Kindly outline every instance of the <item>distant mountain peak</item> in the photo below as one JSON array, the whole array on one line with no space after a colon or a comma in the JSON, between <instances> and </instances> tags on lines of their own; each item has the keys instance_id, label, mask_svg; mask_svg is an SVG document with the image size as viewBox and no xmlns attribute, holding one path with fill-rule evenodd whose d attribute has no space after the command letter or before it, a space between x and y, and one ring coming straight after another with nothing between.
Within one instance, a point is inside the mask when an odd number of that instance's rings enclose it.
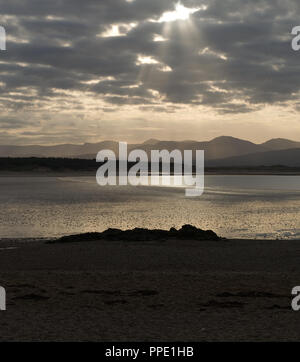
<instances>
[{"instance_id":1,"label":"distant mountain peak","mask_svg":"<svg viewBox=\"0 0 300 362\"><path fill-rule=\"evenodd\" d=\"M270 150L280 150L287 149L300 148L300 142L294 141L288 139L280 138L274 138L262 144L262 145Z\"/></svg>"},{"instance_id":2,"label":"distant mountain peak","mask_svg":"<svg viewBox=\"0 0 300 362\"><path fill-rule=\"evenodd\" d=\"M215 138L210 141L212 143L222 143L220 142L229 143L227 142L236 143L243 143L254 144L251 141L245 140L230 136L220 136Z\"/></svg>"},{"instance_id":3,"label":"distant mountain peak","mask_svg":"<svg viewBox=\"0 0 300 362\"><path fill-rule=\"evenodd\" d=\"M232 139L230 140L235 139L239 139L232 136L228 136L224 135L223 136L219 136L214 138L213 140L212 138L212 141L217 140Z\"/></svg>"},{"instance_id":4,"label":"distant mountain peak","mask_svg":"<svg viewBox=\"0 0 300 362\"><path fill-rule=\"evenodd\" d=\"M162 141L155 139L150 139L146 140L144 143L143 141L143 145L153 145L158 143Z\"/></svg>"},{"instance_id":5,"label":"distant mountain peak","mask_svg":"<svg viewBox=\"0 0 300 362\"><path fill-rule=\"evenodd\" d=\"M210 141L163 141L153 138L147 140L141 144L128 144L128 151L135 149L143 149L149 156L153 148L161 150L166 149L170 151L176 149L181 151L188 150L204 150L206 160L216 160L224 158L271 151L287 149L293 149L300 148L300 142L297 142L281 138L273 139L262 144L258 144L245 140L230 136L219 136ZM14 146L12 145L8 146L0 145L0 157L60 157L95 158L97 154L100 150L108 149L118 154L119 150L119 143L116 141L106 140L95 143L88 143L76 145L72 144L45 146Z\"/></svg>"}]
</instances>

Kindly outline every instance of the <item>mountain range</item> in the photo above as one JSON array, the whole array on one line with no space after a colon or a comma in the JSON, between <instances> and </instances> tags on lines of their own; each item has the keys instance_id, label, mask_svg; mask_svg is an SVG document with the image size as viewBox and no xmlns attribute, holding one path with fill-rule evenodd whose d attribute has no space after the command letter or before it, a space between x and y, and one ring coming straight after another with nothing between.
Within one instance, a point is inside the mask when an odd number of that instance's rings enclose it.
<instances>
[{"instance_id":1,"label":"mountain range","mask_svg":"<svg viewBox=\"0 0 300 362\"><path fill-rule=\"evenodd\" d=\"M150 157L151 149L161 150L166 149L170 151L177 149L182 151L187 150L204 150L206 163L210 166L266 166L279 165L292 166L296 167L300 166L300 142L280 138L276 139L272 139L264 143L258 144L245 140L227 136L222 136L209 141L163 141L154 139L150 139L143 143L139 144L128 144L128 151L135 149L143 149ZM114 141L104 141L97 143L86 143L81 145L69 144L50 146L41 146L37 145L27 146L0 145L0 157L44 157L94 159L99 151L105 149L109 149L113 151L118 155L119 143Z\"/></svg>"}]
</instances>

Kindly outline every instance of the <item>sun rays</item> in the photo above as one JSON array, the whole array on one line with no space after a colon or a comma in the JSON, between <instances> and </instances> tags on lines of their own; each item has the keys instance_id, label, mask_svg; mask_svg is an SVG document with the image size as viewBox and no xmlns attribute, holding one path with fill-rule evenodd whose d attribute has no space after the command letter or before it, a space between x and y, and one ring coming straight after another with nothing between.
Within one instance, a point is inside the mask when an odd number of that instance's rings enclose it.
<instances>
[{"instance_id":1,"label":"sun rays","mask_svg":"<svg viewBox=\"0 0 300 362\"><path fill-rule=\"evenodd\" d=\"M199 10L199 8L187 8L184 6L179 2L176 5L175 10L173 11L164 13L160 19L159 18L159 22L170 22L180 20L187 20L191 17L189 16Z\"/></svg>"},{"instance_id":2,"label":"sun rays","mask_svg":"<svg viewBox=\"0 0 300 362\"><path fill-rule=\"evenodd\" d=\"M151 59L146 55L141 59L146 59L143 62L139 61L140 69L138 77L138 81L144 84L147 88L155 90L160 93L158 99L164 96L163 88L167 89L168 85L174 76L173 71L173 61L174 57L180 60L188 54L192 54L197 46L198 42L198 32L192 16L194 14L198 11L204 10L204 7L192 8L188 8L178 2L173 11L163 13L158 20L153 20L153 22L162 23L161 34L156 34L153 40L156 44L156 57L152 57Z\"/></svg>"}]
</instances>

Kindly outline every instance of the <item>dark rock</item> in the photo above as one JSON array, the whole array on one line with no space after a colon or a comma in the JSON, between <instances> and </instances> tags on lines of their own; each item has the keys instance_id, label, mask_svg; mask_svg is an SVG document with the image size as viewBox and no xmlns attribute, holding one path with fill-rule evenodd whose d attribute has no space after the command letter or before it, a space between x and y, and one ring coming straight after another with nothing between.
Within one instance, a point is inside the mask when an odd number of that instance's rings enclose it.
<instances>
[{"instance_id":1,"label":"dark rock","mask_svg":"<svg viewBox=\"0 0 300 362\"><path fill-rule=\"evenodd\" d=\"M66 236L60 238L60 239L49 241L46 243L65 243L72 242L95 241L103 240L114 241L159 241L171 239L201 240L222 240L217 234L210 230L205 230L199 229L191 225L185 225L180 229L171 228L169 231L157 229L152 230L140 228L136 228L132 230L109 229L101 233L93 232L95 233L89 233Z\"/></svg>"},{"instance_id":2,"label":"dark rock","mask_svg":"<svg viewBox=\"0 0 300 362\"><path fill-rule=\"evenodd\" d=\"M205 231L201 229L199 229L191 225L183 225L181 229L177 231L178 236L179 238L195 240L219 240L220 238L213 231L209 230Z\"/></svg>"}]
</instances>

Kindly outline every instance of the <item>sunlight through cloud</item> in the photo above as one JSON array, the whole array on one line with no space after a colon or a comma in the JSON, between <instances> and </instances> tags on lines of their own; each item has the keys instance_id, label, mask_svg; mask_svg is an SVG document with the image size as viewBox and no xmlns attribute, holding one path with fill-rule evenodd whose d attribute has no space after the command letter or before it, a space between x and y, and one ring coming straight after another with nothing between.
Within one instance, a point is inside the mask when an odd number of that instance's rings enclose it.
<instances>
[{"instance_id":1,"label":"sunlight through cloud","mask_svg":"<svg viewBox=\"0 0 300 362\"><path fill-rule=\"evenodd\" d=\"M170 22L180 20L188 20L190 16L191 15L197 11L201 9L199 8L188 8L184 6L179 2L178 2L176 6L174 11L164 13L160 19L159 18L159 22Z\"/></svg>"},{"instance_id":2,"label":"sunlight through cloud","mask_svg":"<svg viewBox=\"0 0 300 362\"><path fill-rule=\"evenodd\" d=\"M158 64L159 62L152 57L148 56L139 55L136 63L137 65L146 64Z\"/></svg>"},{"instance_id":3,"label":"sunlight through cloud","mask_svg":"<svg viewBox=\"0 0 300 362\"><path fill-rule=\"evenodd\" d=\"M138 23L132 23L128 24L114 24L109 27L106 31L98 35L98 37L115 37L126 36L128 32L138 25L136 24Z\"/></svg>"}]
</instances>

